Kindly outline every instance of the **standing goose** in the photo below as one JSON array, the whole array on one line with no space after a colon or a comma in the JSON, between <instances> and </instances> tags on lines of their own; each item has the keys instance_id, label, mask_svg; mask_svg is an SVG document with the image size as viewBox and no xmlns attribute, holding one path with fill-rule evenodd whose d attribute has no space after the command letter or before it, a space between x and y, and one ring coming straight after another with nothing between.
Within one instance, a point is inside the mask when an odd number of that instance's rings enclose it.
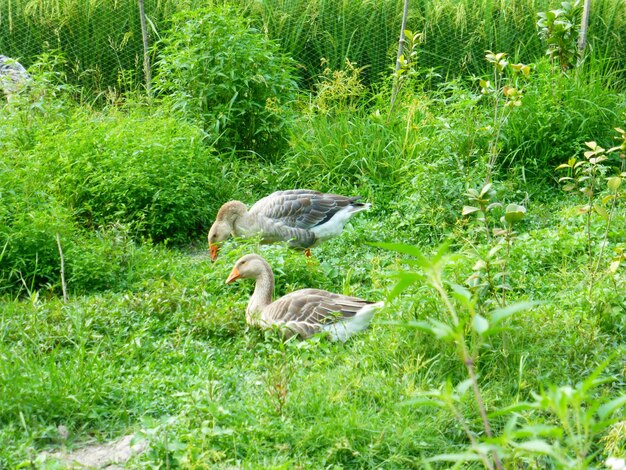
<instances>
[{"instance_id":1,"label":"standing goose","mask_svg":"<svg viewBox=\"0 0 626 470\"><path fill-rule=\"evenodd\" d=\"M288 242L291 247L305 249L308 256L308 249L319 242L339 235L347 222L355 213L369 209L372 204L357 202L361 197L349 197L310 190L299 189L275 192L257 202L248 210L241 201L231 201L224 204L219 210L215 221L208 234L209 248L213 262L217 258L219 243L231 236L251 236L260 235L262 243Z\"/></svg>"},{"instance_id":2,"label":"standing goose","mask_svg":"<svg viewBox=\"0 0 626 470\"><path fill-rule=\"evenodd\" d=\"M227 284L242 278L252 278L256 280L255 289L249 301L246 311L246 322L250 325L268 329L274 325L280 326L286 338L297 335L304 339L323 331L329 332L332 341L345 341L350 336L365 329L368 325L375 311L384 306L383 302L374 302L317 289L303 289L292 292L273 302L274 277L271 267L264 258L255 254L250 254L238 259L226 281Z\"/></svg>"}]
</instances>

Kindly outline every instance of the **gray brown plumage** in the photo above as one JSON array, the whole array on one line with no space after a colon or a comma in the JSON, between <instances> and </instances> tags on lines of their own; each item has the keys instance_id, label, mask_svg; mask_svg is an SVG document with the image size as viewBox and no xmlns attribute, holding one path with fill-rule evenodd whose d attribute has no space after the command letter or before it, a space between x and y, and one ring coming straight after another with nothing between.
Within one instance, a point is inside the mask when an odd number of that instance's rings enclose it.
<instances>
[{"instance_id":1,"label":"gray brown plumage","mask_svg":"<svg viewBox=\"0 0 626 470\"><path fill-rule=\"evenodd\" d=\"M288 242L291 247L307 249L319 242L339 235L347 222L355 213L369 209L370 204L358 202L360 197L349 197L310 190L299 189L276 192L258 201L248 211L244 204L238 201L231 201L224 204L218 212L216 219L209 232L208 239L212 259L217 258L218 244L232 235L237 236L260 236L263 243Z\"/></svg>"},{"instance_id":2,"label":"gray brown plumage","mask_svg":"<svg viewBox=\"0 0 626 470\"><path fill-rule=\"evenodd\" d=\"M329 332L332 340L345 341L349 336L366 328L376 310L383 306L383 302L372 302L360 298L342 295L318 289L304 289L292 292L272 302L272 294L274 286L274 278L272 270L268 263L259 255L252 254L239 258L225 283L229 283L241 278L253 278L257 281L246 311L246 320L249 324L268 329L274 325L279 326L287 337L295 335L306 338L323 331Z\"/></svg>"}]
</instances>

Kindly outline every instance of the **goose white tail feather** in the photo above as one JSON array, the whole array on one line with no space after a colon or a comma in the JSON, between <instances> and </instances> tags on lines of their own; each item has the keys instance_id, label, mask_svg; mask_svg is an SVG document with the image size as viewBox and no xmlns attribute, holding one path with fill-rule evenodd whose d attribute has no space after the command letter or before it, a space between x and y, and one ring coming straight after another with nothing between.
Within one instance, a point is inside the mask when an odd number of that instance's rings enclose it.
<instances>
[{"instance_id":1,"label":"goose white tail feather","mask_svg":"<svg viewBox=\"0 0 626 470\"><path fill-rule=\"evenodd\" d=\"M332 341L340 341L344 342L351 336L367 328L375 312L384 306L384 302L378 302L376 303L367 305L357 312L353 317L334 323L322 326L321 329L329 333L331 337Z\"/></svg>"}]
</instances>

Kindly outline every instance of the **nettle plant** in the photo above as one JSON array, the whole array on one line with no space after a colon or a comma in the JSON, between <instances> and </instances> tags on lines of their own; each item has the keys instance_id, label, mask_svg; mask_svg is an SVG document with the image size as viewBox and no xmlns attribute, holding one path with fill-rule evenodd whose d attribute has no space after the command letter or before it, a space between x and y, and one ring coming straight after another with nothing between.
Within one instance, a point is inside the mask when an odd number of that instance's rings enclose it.
<instances>
[{"instance_id":1,"label":"nettle plant","mask_svg":"<svg viewBox=\"0 0 626 470\"><path fill-rule=\"evenodd\" d=\"M506 304L506 294L511 288L508 282L508 266L512 245L517 237L517 233L514 229L515 225L525 217L526 209L523 205L511 203L506 206L503 215L498 218L495 213L497 210L502 211L503 204L494 200L496 193L490 182L480 190L470 189L465 193L472 205L465 205L462 210L462 216L475 214L477 223L475 229L478 235L482 235L489 248L487 252L481 256L473 268L474 273L468 278L467 283L474 292L482 298L489 294L493 295L497 303L502 307Z\"/></svg>"},{"instance_id":2,"label":"nettle plant","mask_svg":"<svg viewBox=\"0 0 626 470\"><path fill-rule=\"evenodd\" d=\"M446 409L453 415L467 436L469 444L456 453L442 454L425 459L425 464L432 462L451 462L457 468L470 462L480 462L488 470L508 468L589 468L601 458L597 449L600 440L607 430L620 420L620 412L626 404L626 395L609 398L598 398L598 386L618 378L600 376L614 358L608 359L591 373L587 379L574 385L552 386L532 394L532 400L517 402L501 408L484 400L479 383L479 360L483 349L488 347L494 335L506 330L507 319L518 313L539 306L538 302L522 302L480 313L477 296L464 287L446 280L445 268L459 256L448 253L447 245L442 245L429 260L416 246L382 243L377 246L411 256L406 262L410 269L397 273L398 282L390 294L393 299L414 284L426 284L435 291L440 302L440 316L409 322L401 325L417 328L453 345L467 372L467 379L455 384L448 380L436 389L423 392L400 404L406 406L427 406ZM465 414L467 397L471 393L478 417ZM508 417L502 426L492 427L491 421L496 417L501 423L503 417Z\"/></svg>"},{"instance_id":3,"label":"nettle plant","mask_svg":"<svg viewBox=\"0 0 626 470\"><path fill-rule=\"evenodd\" d=\"M607 149L600 146L594 141L586 142L588 149L583 153L584 159L579 159L572 157L565 163L558 166L557 170L567 170L568 175L560 178L558 182L563 183L562 189L573 194L582 194L586 200L585 204L576 207L577 214L584 216L585 220L584 230L586 235L588 260L588 267L590 275L589 294L591 298L604 256L605 248L608 244L608 234L615 215L617 204L620 199L626 199L626 191L622 182L626 176L626 131L620 128L615 128L619 135L617 139L621 140L620 145ZM605 222L601 238L596 245L600 250L594 250L593 218L599 218ZM617 174L606 177L611 168L607 163L610 154L619 151L620 166ZM614 274L619 267L623 258L623 253L618 250L607 271Z\"/></svg>"},{"instance_id":4,"label":"nettle plant","mask_svg":"<svg viewBox=\"0 0 626 470\"><path fill-rule=\"evenodd\" d=\"M546 42L547 46L546 54L550 59L553 64L558 64L561 70L565 71L574 66L579 57L579 52L577 44L580 31L580 22L582 10L582 6L580 0L572 2L562 2L560 9L544 11L538 13L539 18L537 22L540 37Z\"/></svg>"},{"instance_id":5,"label":"nettle plant","mask_svg":"<svg viewBox=\"0 0 626 470\"><path fill-rule=\"evenodd\" d=\"M503 127L513 109L522 105L523 87L523 81L529 77L531 71L530 66L521 63L511 64L507 59L507 53L494 53L486 50L486 60L493 65L493 74L491 79L480 79L479 83L482 94L490 98L493 106L493 124L487 129L493 133L489 143L487 169L487 174L485 180L485 184L491 183L491 175L500 151L499 144Z\"/></svg>"}]
</instances>

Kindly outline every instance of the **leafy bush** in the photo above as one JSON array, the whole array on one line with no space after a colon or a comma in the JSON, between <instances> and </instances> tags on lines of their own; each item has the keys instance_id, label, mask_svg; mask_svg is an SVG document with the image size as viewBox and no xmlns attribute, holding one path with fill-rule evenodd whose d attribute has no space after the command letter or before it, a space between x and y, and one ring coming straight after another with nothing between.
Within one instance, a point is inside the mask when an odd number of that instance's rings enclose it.
<instances>
[{"instance_id":1,"label":"leafy bush","mask_svg":"<svg viewBox=\"0 0 626 470\"><path fill-rule=\"evenodd\" d=\"M54 285L59 282L60 259L56 239L57 234L63 238L74 231L70 213L46 190L46 185L41 183L40 174L35 166L7 159L0 162L0 284L3 290L32 290L48 284Z\"/></svg>"},{"instance_id":2,"label":"leafy bush","mask_svg":"<svg viewBox=\"0 0 626 470\"><path fill-rule=\"evenodd\" d=\"M148 237L157 242L168 241L179 243L195 236L210 224L210 218L217 209L224 186L221 176L215 169L220 167L219 160L203 145L201 130L168 117L154 116L148 119L140 112L125 113L113 111L92 118L76 112L73 122L65 129L47 137L35 150L37 157L46 162L47 170L55 178L54 183L59 199L72 210L75 218L86 228L106 226L120 222L130 226L134 234Z\"/></svg>"},{"instance_id":3,"label":"leafy bush","mask_svg":"<svg viewBox=\"0 0 626 470\"><path fill-rule=\"evenodd\" d=\"M508 155L509 164L519 164L541 175L552 174L555 167L572 156L577 155L584 146L584 142L595 140L610 147L613 137L613 128L620 124L620 112L626 108L626 101L623 94L612 89L607 81L611 77L597 77L593 70L580 69L578 75L570 77L552 71L550 65L546 60L537 65L532 78L526 88L522 106L510 116L504 130L504 142L503 155Z\"/></svg>"},{"instance_id":4,"label":"leafy bush","mask_svg":"<svg viewBox=\"0 0 626 470\"><path fill-rule=\"evenodd\" d=\"M171 30L161 40L156 87L161 93L169 95L168 100L173 108L191 120L201 122L205 130L220 148L233 148L251 150L264 154L278 151L285 142L281 139L286 123L286 105L295 97L296 85L292 77L293 62L280 53L277 45L249 26L248 22L229 7L216 7L181 13L173 18Z\"/></svg>"}]
</instances>

